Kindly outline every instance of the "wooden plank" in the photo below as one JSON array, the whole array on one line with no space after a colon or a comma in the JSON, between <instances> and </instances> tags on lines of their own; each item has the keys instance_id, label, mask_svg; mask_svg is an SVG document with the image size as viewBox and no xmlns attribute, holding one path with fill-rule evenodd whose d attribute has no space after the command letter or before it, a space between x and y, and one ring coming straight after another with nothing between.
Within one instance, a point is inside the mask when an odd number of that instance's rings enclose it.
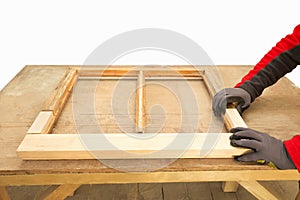
<instances>
[{"instance_id":1,"label":"wooden plank","mask_svg":"<svg viewBox=\"0 0 300 200\"><path fill-rule=\"evenodd\" d=\"M295 199L296 195L297 197L297 193L299 190L299 186L298 181L260 181L259 183L271 193L279 199ZM241 188L243 188L242 186Z\"/></svg>"},{"instance_id":2,"label":"wooden plank","mask_svg":"<svg viewBox=\"0 0 300 200\"><path fill-rule=\"evenodd\" d=\"M236 108L228 108L225 110L224 119L224 123L227 130L229 131L233 128L238 127L243 127L247 128L247 126L243 119L239 113ZM217 87L212 84L208 77L204 74L202 77L208 91L211 97L213 98L213 97L217 92ZM238 183L236 182L224 182L222 185L223 191L226 192L236 192L238 188Z\"/></svg>"},{"instance_id":3,"label":"wooden plank","mask_svg":"<svg viewBox=\"0 0 300 200\"><path fill-rule=\"evenodd\" d=\"M184 76L189 77L201 77L203 73L203 71L191 66L168 67L167 66L159 67L155 66L149 67L148 66L142 67L135 67L126 66L122 67L108 67L105 69L101 68L85 67L79 69L79 76L82 77L100 77L98 76L107 77L134 77L138 76L139 72L139 71L143 70L145 76L150 76L163 77L167 76L172 77L180 77Z\"/></svg>"},{"instance_id":4,"label":"wooden plank","mask_svg":"<svg viewBox=\"0 0 300 200\"><path fill-rule=\"evenodd\" d=\"M82 80L121 80L119 79L126 80L136 80L139 79L135 76L131 77L113 77L115 76L95 77L84 76L77 79ZM201 76L197 77L183 77L185 76L179 77L158 77L152 76L150 77L145 77L145 80L202 80L202 78Z\"/></svg>"},{"instance_id":5,"label":"wooden plank","mask_svg":"<svg viewBox=\"0 0 300 200\"><path fill-rule=\"evenodd\" d=\"M212 84L211 81L210 81L205 73L202 75L202 78L208 91L208 92L212 98L217 92L216 89Z\"/></svg>"},{"instance_id":6,"label":"wooden plank","mask_svg":"<svg viewBox=\"0 0 300 200\"><path fill-rule=\"evenodd\" d=\"M257 198L261 200L277 200L278 198L276 197L260 184L257 181L253 180L251 181L239 181L239 184L245 188L248 191L252 194Z\"/></svg>"},{"instance_id":7,"label":"wooden plank","mask_svg":"<svg viewBox=\"0 0 300 200\"><path fill-rule=\"evenodd\" d=\"M61 200L65 199L69 196L73 196L74 192L80 187L80 184L64 184L66 185L55 186L51 186L46 190L38 195L35 199L36 200L53 200L51 199Z\"/></svg>"},{"instance_id":8,"label":"wooden plank","mask_svg":"<svg viewBox=\"0 0 300 200\"><path fill-rule=\"evenodd\" d=\"M59 116L59 115L63 108L74 85L77 79L78 75L78 70L73 68L69 68L66 72L65 76L63 78L60 82L57 87L52 94L50 99L48 100L43 109L43 111L53 111L54 116Z\"/></svg>"},{"instance_id":9,"label":"wooden plank","mask_svg":"<svg viewBox=\"0 0 300 200\"><path fill-rule=\"evenodd\" d=\"M141 70L138 76L137 86L136 95L136 121L137 131L138 133L142 133L144 132L144 128L146 124L145 107L145 78L142 71Z\"/></svg>"},{"instance_id":10,"label":"wooden plank","mask_svg":"<svg viewBox=\"0 0 300 200\"><path fill-rule=\"evenodd\" d=\"M154 183L187 182L234 181L240 181L267 180L277 181L284 180L300 180L300 175L297 170L239 170L223 171L225 170L217 171L211 170L209 171L191 171L161 172L143 172L125 173L121 172L111 173L91 173L87 172L79 173L65 173L35 174L13 175L0 175L0 185L18 186L19 185L50 185L73 184L113 184L136 183Z\"/></svg>"},{"instance_id":11,"label":"wooden plank","mask_svg":"<svg viewBox=\"0 0 300 200\"><path fill-rule=\"evenodd\" d=\"M77 134L58 134L44 135L38 134L26 135L26 136L17 150L17 153L19 157L25 160L38 160L81 159L96 159L90 153L85 146L89 144L93 146L93 154L103 159L146 159L155 158L203 158L203 156L200 156L201 148L206 140L207 134L215 134L216 141L211 146L211 151L204 157L207 158L232 158L233 155L239 155L244 153L249 150L247 149L233 147L229 144L228 139L231 134L227 133L217 134L219 133L199 133L197 134L189 133L180 134L168 133L154 135L152 134L143 134L143 137L132 134L81 134L80 136ZM172 145L175 140L182 142ZM186 145L181 145L182 143L186 143Z\"/></svg>"},{"instance_id":12,"label":"wooden plank","mask_svg":"<svg viewBox=\"0 0 300 200\"><path fill-rule=\"evenodd\" d=\"M236 108L227 108L225 111L224 119L224 123L228 131L236 127L247 127L243 119L240 115ZM204 82L211 97L213 97L216 93L217 91L215 87L204 73L203 77L202 77Z\"/></svg>"},{"instance_id":13,"label":"wooden plank","mask_svg":"<svg viewBox=\"0 0 300 200\"><path fill-rule=\"evenodd\" d=\"M54 119L53 112L51 111L41 111L31 126L27 132L27 133L32 134L32 133L39 134L48 134L51 130L53 125Z\"/></svg>"},{"instance_id":14,"label":"wooden plank","mask_svg":"<svg viewBox=\"0 0 300 200\"><path fill-rule=\"evenodd\" d=\"M247 126L246 124L239 113L236 108L227 108L225 112L224 120L225 126L227 130L231 130L232 128L239 127L243 127L247 128ZM236 192L239 184L236 182L224 182L222 186L224 192Z\"/></svg>"},{"instance_id":15,"label":"wooden plank","mask_svg":"<svg viewBox=\"0 0 300 200\"><path fill-rule=\"evenodd\" d=\"M10 200L10 198L7 190L5 186L0 186L0 200Z\"/></svg>"}]
</instances>

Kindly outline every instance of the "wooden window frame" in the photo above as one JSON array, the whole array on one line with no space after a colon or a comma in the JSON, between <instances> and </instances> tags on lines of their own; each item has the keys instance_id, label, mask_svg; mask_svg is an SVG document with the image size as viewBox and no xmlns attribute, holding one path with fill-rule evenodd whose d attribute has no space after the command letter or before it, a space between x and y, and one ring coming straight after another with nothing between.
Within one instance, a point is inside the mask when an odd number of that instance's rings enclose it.
<instances>
[{"instance_id":1,"label":"wooden window frame","mask_svg":"<svg viewBox=\"0 0 300 200\"><path fill-rule=\"evenodd\" d=\"M49 134L60 115L67 101L78 78L98 77L105 78L120 78L129 77L137 79L136 106L136 121L137 133L142 133L146 124L145 111L145 78L158 79L172 78L177 79L183 78L186 79L202 79L210 95L213 96L216 92L211 80L206 74L205 70L199 70L192 66L174 66L172 67L144 67L140 68L130 67L111 67L104 69L92 67L86 68L71 67L68 69L49 99L34 121L17 150L17 155L24 160L38 160L83 159L95 159L93 155L86 149L82 143L78 134ZM169 133L160 133L152 140L144 140L142 144L138 142L133 142L124 134L115 134L109 133L101 135L107 138L115 139L126 144L122 150L129 152L133 152L132 156L124 157L121 150L117 153L109 151L100 146L95 150L104 153L101 158L110 159L140 159L149 158L153 159L160 158L172 158L172 154L143 154L154 151L161 147L155 144L162 144L166 141L171 140L181 134ZM219 138L211 152L204 157L207 158L232 158L233 155L240 155L249 150L230 146L228 138L232 133L221 133ZM179 158L200 158L201 147L207 135L212 133L193 133L195 138L193 142L188 149L176 149L185 153ZM224 117L224 122L227 130L236 127L247 127L244 121L235 108L227 108ZM100 134L90 134L93 137Z\"/></svg>"}]
</instances>

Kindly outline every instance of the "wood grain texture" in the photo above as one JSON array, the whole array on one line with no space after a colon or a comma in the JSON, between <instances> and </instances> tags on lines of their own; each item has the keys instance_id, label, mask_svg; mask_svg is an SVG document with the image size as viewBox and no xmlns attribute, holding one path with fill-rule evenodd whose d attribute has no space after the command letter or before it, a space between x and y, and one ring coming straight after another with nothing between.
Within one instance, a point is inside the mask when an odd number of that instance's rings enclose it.
<instances>
[{"instance_id":1,"label":"wood grain texture","mask_svg":"<svg viewBox=\"0 0 300 200\"><path fill-rule=\"evenodd\" d=\"M55 186L51 186L46 190L38 195L35 199L36 200L54 200L52 199L59 200L63 200L67 198L69 196L73 196L74 192L80 187L80 184L64 184L66 185Z\"/></svg>"},{"instance_id":2,"label":"wood grain texture","mask_svg":"<svg viewBox=\"0 0 300 200\"><path fill-rule=\"evenodd\" d=\"M218 134L210 133L190 134L186 133L182 134L181 133L177 134L166 133L153 136L153 134L145 134L141 137L131 134L80 134L82 135L75 134L27 135L22 142L17 151L17 153L23 160L48 160L71 159L144 159L167 158L231 158L235 155L239 155L244 153L249 150L247 149L233 147L229 144L228 139L231 134L227 133ZM211 145L211 148L208 152L208 154L203 154L202 149L206 142L207 134L213 135L215 139Z\"/></svg>"},{"instance_id":3,"label":"wood grain texture","mask_svg":"<svg viewBox=\"0 0 300 200\"><path fill-rule=\"evenodd\" d=\"M278 198L276 197L260 184L256 181L252 180L253 181L239 181L239 184L252 194L257 198L261 200L278 200Z\"/></svg>"},{"instance_id":4,"label":"wood grain texture","mask_svg":"<svg viewBox=\"0 0 300 200\"><path fill-rule=\"evenodd\" d=\"M239 170L217 171L212 170L208 171L187 171L165 172L142 172L126 173L122 172L108 173L66 173L46 174L38 173L34 174L12 175L0 175L0 185L50 185L73 184L113 184L136 183L165 183L188 182L233 181L255 181L268 180L272 181L291 180L300 180L300 174L295 170Z\"/></svg>"},{"instance_id":5,"label":"wood grain texture","mask_svg":"<svg viewBox=\"0 0 300 200\"><path fill-rule=\"evenodd\" d=\"M0 184L0 200L10 200L10 198L7 190L5 186L1 186Z\"/></svg>"},{"instance_id":6,"label":"wood grain texture","mask_svg":"<svg viewBox=\"0 0 300 200\"><path fill-rule=\"evenodd\" d=\"M232 128L239 127L248 127L239 113L236 108L227 108L223 117L225 127L229 132ZM213 84L213 80L210 79L211 76L204 74L203 77L204 82L209 93L212 99L214 97L220 88L217 86ZM238 183L236 182L231 182L226 182L222 183L222 188L224 192L236 192L238 188Z\"/></svg>"},{"instance_id":7,"label":"wood grain texture","mask_svg":"<svg viewBox=\"0 0 300 200\"><path fill-rule=\"evenodd\" d=\"M247 126L246 124L239 113L236 108L227 108L225 112L224 120L225 126L227 130L231 130L232 128L241 127L247 128ZM222 186L223 191L226 192L236 192L238 188L239 184L236 182L224 182Z\"/></svg>"},{"instance_id":8,"label":"wood grain texture","mask_svg":"<svg viewBox=\"0 0 300 200\"><path fill-rule=\"evenodd\" d=\"M239 113L236 108L230 108L226 109L224 118L226 127L228 131L229 130L233 128L240 127L248 128L247 127L247 126L243 119Z\"/></svg>"},{"instance_id":9,"label":"wood grain texture","mask_svg":"<svg viewBox=\"0 0 300 200\"><path fill-rule=\"evenodd\" d=\"M139 75L140 70L144 70L144 75L148 77L154 76L159 77L184 77L182 76L189 77L201 77L204 71L196 67L190 66L171 66L173 67L166 66L162 68L163 67L153 66L102 66L102 69L96 66L94 67L85 67L79 68L79 75L82 77L101 77L99 76L106 77L135 77Z\"/></svg>"},{"instance_id":10,"label":"wood grain texture","mask_svg":"<svg viewBox=\"0 0 300 200\"><path fill-rule=\"evenodd\" d=\"M138 133L142 133L144 132L144 128L146 124L145 104L145 78L142 70L139 74L138 76L136 94L136 121L137 131Z\"/></svg>"},{"instance_id":11,"label":"wood grain texture","mask_svg":"<svg viewBox=\"0 0 300 200\"><path fill-rule=\"evenodd\" d=\"M78 70L73 68L69 68L66 72L66 74L65 75L56 88L53 92L50 99L48 100L43 109L45 111L52 111L54 115L55 116L59 116L64 106L73 87L77 79L78 75Z\"/></svg>"},{"instance_id":12,"label":"wood grain texture","mask_svg":"<svg viewBox=\"0 0 300 200\"><path fill-rule=\"evenodd\" d=\"M66 66L37 65L35 66L26 66L0 93L0 109L2 113L0 117L0 174L22 174L81 173L85 172L96 173L117 173L118 171L108 167L96 160L91 160L27 161L23 161L16 154L16 150L24 137L28 129L42 108L44 103L50 96L53 89L58 85L59 81L64 75L68 67L75 67L79 68L82 66ZM284 140L292 138L300 129L299 101L300 95L300 90L291 83L288 79L283 77L273 86L264 91L263 95L256 99L247 110L243 113L243 117L247 125L252 128L269 134L277 138ZM236 162L232 159L206 159L179 159L157 171L164 171L181 172L223 170L221 171L240 170L250 170L255 173L256 171L267 170L273 171L268 175L275 180L280 180L281 176L281 172L274 171L265 166L244 164ZM199 90L199 85L194 87L193 82L192 86L198 99L199 107L200 112L191 113L189 116L199 115L200 119L197 131L206 131L208 122L212 115L211 110L210 98ZM225 87L232 87L254 66L217 66L219 72ZM70 98L69 107L63 111L63 114L55 128L55 133L71 133L70 129L76 131L73 125L72 114L72 101ZM170 117L177 110L177 104L167 104L169 101L169 95L162 99L164 104L168 105L166 115L170 119L162 130L166 132L175 132L178 130L177 125L178 121ZM105 131L113 130L111 132L117 130L117 126L114 121L114 118L109 116L108 108L104 110L98 106L100 111L105 111L98 113ZM154 87L153 90L148 90L146 95L154 98L148 100L148 105L154 104L158 97L155 97L153 92L157 91ZM123 161L126 167L136 166L139 162L133 160ZM296 177L298 172L287 172ZM148 164L156 163L159 161L153 160ZM88 126L87 122L82 124L82 126ZM165 118L157 118L155 122L159 120ZM39 84L42 80L44 84ZM240 177L244 176L241 172ZM186 126L190 126L187 122Z\"/></svg>"},{"instance_id":13,"label":"wood grain texture","mask_svg":"<svg viewBox=\"0 0 300 200\"><path fill-rule=\"evenodd\" d=\"M52 111L41 111L29 129L27 133L30 134L47 134L52 131L51 130L53 126L54 120L54 116Z\"/></svg>"}]
</instances>

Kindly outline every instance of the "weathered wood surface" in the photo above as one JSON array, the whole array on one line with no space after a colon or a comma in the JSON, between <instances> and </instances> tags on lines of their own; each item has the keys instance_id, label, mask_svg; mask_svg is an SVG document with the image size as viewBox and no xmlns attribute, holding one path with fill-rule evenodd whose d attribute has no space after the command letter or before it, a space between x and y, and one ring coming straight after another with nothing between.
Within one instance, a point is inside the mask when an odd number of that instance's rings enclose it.
<instances>
[{"instance_id":1,"label":"weathered wood surface","mask_svg":"<svg viewBox=\"0 0 300 200\"><path fill-rule=\"evenodd\" d=\"M69 66L27 66L0 92L0 109L2 114L0 116L0 174L50 173L73 172L117 172L117 170L107 167L96 160L76 161L77 160L65 161L23 161L17 157L16 150L35 118L42 109L45 102L50 96ZM300 116L298 115L299 105L300 90L293 86L289 80L283 78L275 85L266 90L262 97L258 98L243 115L245 121L249 127L264 131L280 139L289 139L300 130ZM176 99L172 93L166 93L165 88L158 89L156 85L148 85L145 92L148 101L146 104L146 113L147 123L152 122L152 126L146 127L146 132L151 132L159 129L163 132L176 132L182 128L177 126L180 121L181 111L178 106ZM242 164L230 159L180 159L158 171L229 170L269 170L267 166L250 165ZM196 112L189 115L189 119L193 121L193 116L199 115L199 126L197 131L206 132L211 113L209 96L201 93L199 89L204 86L194 81L190 81L197 98L199 99L199 109L201 113ZM103 126L104 132L122 132L119 127L115 126L116 122L112 115L111 109L111 105L107 102L100 100L101 107L96 107L96 110ZM224 83L224 87L232 87L250 68L250 66L225 66L219 67L219 71L223 78ZM70 99L67 103L62 115L54 129L53 133L72 133L74 126L72 115L70 112L72 109L72 100ZM103 95L108 99L112 95L109 81L96 87L100 92L94 97L100 99L97 95ZM162 111L152 106L159 101L163 101L164 109L164 116L154 113ZM135 119L135 109L129 105L129 112L133 120ZM132 160L129 162L121 162L128 167L135 166L136 162ZM150 160L144 162L150 164L164 162L161 160ZM131 123L126 130L135 130L135 124ZM136 88L136 80L126 86ZM115 114L122 116L124 110L117 110ZM188 125L183 127L186 132L190 132L190 128ZM162 93L164 95L151 95L153 91ZM164 126L161 128L162 117L165 121ZM84 122L80 125L88 125L89 122ZM175 103L169 104L173 99ZM133 97L131 102L135 102Z\"/></svg>"}]
</instances>

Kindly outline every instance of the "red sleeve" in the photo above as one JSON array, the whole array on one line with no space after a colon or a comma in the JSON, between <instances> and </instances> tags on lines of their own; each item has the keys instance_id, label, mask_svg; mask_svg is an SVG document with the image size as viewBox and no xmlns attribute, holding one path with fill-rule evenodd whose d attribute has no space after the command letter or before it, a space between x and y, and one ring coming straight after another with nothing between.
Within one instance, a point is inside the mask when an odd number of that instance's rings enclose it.
<instances>
[{"instance_id":1,"label":"red sleeve","mask_svg":"<svg viewBox=\"0 0 300 200\"><path fill-rule=\"evenodd\" d=\"M284 141L284 144L294 164L297 168L300 173L300 135L296 135L290 140Z\"/></svg>"},{"instance_id":2,"label":"red sleeve","mask_svg":"<svg viewBox=\"0 0 300 200\"><path fill-rule=\"evenodd\" d=\"M240 87L244 89L249 92L253 100L260 95L265 88L275 83L279 79L287 73L293 70L300 62L300 25L296 26L292 34L287 35L286 37L282 39L260 60L248 74L243 77L241 81L234 87Z\"/></svg>"}]
</instances>

